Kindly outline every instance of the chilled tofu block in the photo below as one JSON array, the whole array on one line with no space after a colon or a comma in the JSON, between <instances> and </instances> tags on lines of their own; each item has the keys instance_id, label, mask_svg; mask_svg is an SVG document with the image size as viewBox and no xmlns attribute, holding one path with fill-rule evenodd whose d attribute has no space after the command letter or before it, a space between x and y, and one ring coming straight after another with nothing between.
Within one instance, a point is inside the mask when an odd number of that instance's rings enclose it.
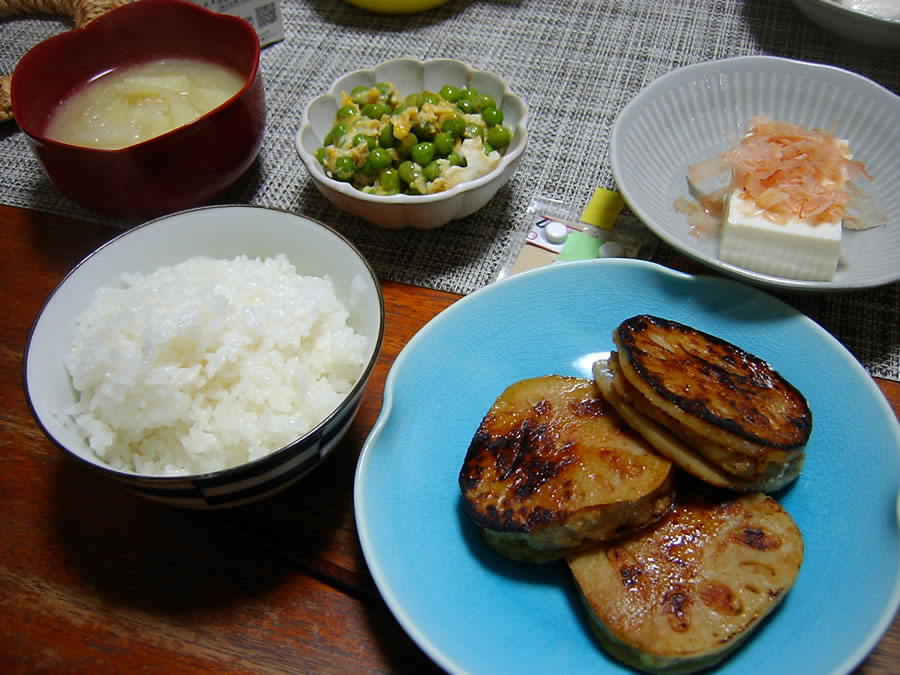
<instances>
[{"instance_id":1,"label":"chilled tofu block","mask_svg":"<svg viewBox=\"0 0 900 675\"><path fill-rule=\"evenodd\" d=\"M720 243L719 258L724 262L764 274L799 280L829 281L834 279L841 248L842 223L840 219L816 224L793 217L785 224L775 223L764 216L756 205L744 196L742 191L734 190L728 199Z\"/></svg>"}]
</instances>

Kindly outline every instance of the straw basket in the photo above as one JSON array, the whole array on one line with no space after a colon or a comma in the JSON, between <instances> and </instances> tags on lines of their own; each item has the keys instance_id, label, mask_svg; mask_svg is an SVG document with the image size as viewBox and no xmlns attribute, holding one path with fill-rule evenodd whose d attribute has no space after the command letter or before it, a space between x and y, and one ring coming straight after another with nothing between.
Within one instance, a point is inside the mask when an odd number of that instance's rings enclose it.
<instances>
[{"instance_id":1,"label":"straw basket","mask_svg":"<svg viewBox=\"0 0 900 675\"><path fill-rule=\"evenodd\" d=\"M127 3L130 0L0 0L0 19L20 14L41 14L65 16L73 20L75 29L81 27L111 9ZM10 89L12 74L0 75L0 123L12 118L12 106Z\"/></svg>"}]
</instances>

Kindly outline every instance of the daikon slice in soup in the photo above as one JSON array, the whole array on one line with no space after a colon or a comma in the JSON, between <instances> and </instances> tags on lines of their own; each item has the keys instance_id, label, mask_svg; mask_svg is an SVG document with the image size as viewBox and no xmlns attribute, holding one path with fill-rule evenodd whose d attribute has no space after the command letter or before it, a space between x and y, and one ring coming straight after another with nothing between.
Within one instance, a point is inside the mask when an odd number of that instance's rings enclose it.
<instances>
[{"instance_id":1,"label":"daikon slice in soup","mask_svg":"<svg viewBox=\"0 0 900 675\"><path fill-rule=\"evenodd\" d=\"M60 104L52 114L44 134L51 139L74 145L106 149L119 149L147 140L189 123L225 102L244 86L246 80L241 75L220 64L187 58L169 58L116 68L93 79Z\"/></svg>"}]
</instances>

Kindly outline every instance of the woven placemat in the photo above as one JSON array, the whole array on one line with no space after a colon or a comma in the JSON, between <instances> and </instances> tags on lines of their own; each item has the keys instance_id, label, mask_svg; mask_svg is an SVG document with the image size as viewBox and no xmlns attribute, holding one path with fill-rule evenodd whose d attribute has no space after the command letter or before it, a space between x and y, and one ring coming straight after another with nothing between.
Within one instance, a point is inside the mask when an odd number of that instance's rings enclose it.
<instances>
[{"instance_id":1,"label":"woven placemat","mask_svg":"<svg viewBox=\"0 0 900 675\"><path fill-rule=\"evenodd\" d=\"M258 162L220 202L250 203L291 210L328 223L350 238L368 258L381 278L465 294L496 280L518 255L530 226L529 206L538 198L561 201L579 214L597 187L616 189L608 159L609 134L617 113L643 87L667 72L687 64L742 55L768 54L836 65L864 75L900 93L900 70L897 53L871 50L835 40L810 23L786 0L666 0L628 3L591 0L522 0L513 3L488 0L454 0L426 13L396 16L373 14L336 0L312 0L305 2L282 1L286 40L264 48L261 61L268 106L267 132ZM384 231L336 210L313 186L292 144L303 107L346 71L371 67L398 55L419 58L453 57L502 75L530 107L530 144L517 173L488 205L470 217L431 231ZM839 338L873 375L900 379L900 339L898 324L900 286L845 294L783 297ZM60 196L42 173L13 122L0 124L0 202L95 221L101 220ZM21 55L40 40L72 27L67 19L28 16L0 22L0 72L11 72ZM675 253L662 244L651 247L651 259L666 263ZM620 219L634 219L626 208Z\"/></svg>"}]
</instances>

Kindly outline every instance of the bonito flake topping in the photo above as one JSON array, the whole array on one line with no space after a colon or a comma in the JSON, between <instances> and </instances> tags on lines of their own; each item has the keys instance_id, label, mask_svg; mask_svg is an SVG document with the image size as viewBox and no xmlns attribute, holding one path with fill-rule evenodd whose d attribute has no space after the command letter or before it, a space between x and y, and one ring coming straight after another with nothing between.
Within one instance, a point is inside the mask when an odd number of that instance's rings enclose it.
<instances>
[{"instance_id":1,"label":"bonito flake topping","mask_svg":"<svg viewBox=\"0 0 900 675\"><path fill-rule=\"evenodd\" d=\"M676 199L675 210L688 215L689 224L698 231L707 233L721 225L726 198L736 189L759 207L760 214L775 223L784 224L793 218L816 224L841 220L849 229L863 229L879 223L868 220L880 218L868 198L852 181L861 177L872 180L864 164L851 158L848 143L823 130L806 128L786 121L774 121L761 116L750 118L751 129L734 148L689 167L689 181L693 187L712 177L730 174L730 182L699 198L699 207L683 198ZM852 213L851 208L862 215Z\"/></svg>"}]
</instances>

